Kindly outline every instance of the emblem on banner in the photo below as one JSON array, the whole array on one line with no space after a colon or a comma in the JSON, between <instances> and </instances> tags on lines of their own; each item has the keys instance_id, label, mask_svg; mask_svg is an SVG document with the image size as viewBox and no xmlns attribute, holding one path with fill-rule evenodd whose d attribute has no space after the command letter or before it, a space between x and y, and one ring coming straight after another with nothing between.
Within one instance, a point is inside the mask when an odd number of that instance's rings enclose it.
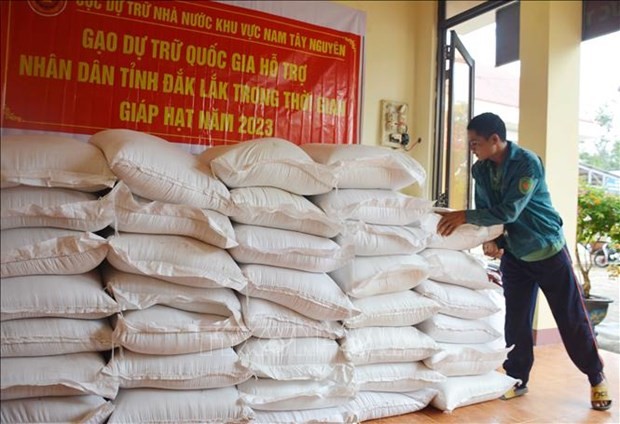
<instances>
[{"instance_id":1,"label":"emblem on banner","mask_svg":"<svg viewBox=\"0 0 620 424\"><path fill-rule=\"evenodd\" d=\"M67 5L67 0L28 0L28 3L31 9L36 13L43 16L51 17L56 16L63 12Z\"/></svg>"}]
</instances>

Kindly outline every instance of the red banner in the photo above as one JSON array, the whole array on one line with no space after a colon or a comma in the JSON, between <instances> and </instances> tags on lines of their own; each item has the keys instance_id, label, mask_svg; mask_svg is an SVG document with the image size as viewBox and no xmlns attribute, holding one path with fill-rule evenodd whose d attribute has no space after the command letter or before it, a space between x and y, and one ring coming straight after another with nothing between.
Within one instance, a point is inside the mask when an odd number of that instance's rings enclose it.
<instances>
[{"instance_id":1,"label":"red banner","mask_svg":"<svg viewBox=\"0 0 620 424\"><path fill-rule=\"evenodd\" d=\"M357 143L359 108L360 36L218 2L192 1L68 0L2 1L2 127L89 134L108 128L129 128L158 135L171 141L202 145L226 144L262 137L280 137L294 142Z\"/></svg>"}]
</instances>

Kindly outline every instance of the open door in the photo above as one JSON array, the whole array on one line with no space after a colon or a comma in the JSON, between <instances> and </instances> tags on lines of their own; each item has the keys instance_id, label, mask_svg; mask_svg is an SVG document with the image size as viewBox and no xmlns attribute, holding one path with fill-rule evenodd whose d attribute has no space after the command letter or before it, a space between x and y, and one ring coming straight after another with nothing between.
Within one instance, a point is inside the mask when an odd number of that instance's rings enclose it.
<instances>
[{"instance_id":1,"label":"open door","mask_svg":"<svg viewBox=\"0 0 620 424\"><path fill-rule=\"evenodd\" d=\"M447 51L445 63L446 67L445 71L443 108L440 109L444 137L440 138L441 142L441 147L438 164L440 168L438 174L442 176L439 186L438 206L445 206L456 209L466 209L470 207L472 201L471 188L471 170L472 156L469 150L466 127L469 121L473 116L475 62L467 51L455 31L450 31L450 44L446 47Z\"/></svg>"}]
</instances>

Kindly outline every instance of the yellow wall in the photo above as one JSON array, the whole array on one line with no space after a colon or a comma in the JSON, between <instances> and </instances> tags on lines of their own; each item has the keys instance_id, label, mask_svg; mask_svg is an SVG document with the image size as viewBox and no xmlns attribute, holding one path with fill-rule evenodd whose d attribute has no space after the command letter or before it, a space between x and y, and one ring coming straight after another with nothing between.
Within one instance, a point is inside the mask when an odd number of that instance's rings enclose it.
<instances>
[{"instance_id":1,"label":"yellow wall","mask_svg":"<svg viewBox=\"0 0 620 424\"><path fill-rule=\"evenodd\" d=\"M349 1L341 0L337 3L366 12L367 24L365 42L365 58L361 144L376 145L380 143L380 103L382 99L409 103L408 117L409 133L413 144L419 137L423 141L414 147L410 153L427 171L430 177L432 168L432 149L434 114L436 30L436 1ZM430 182L423 188L413 188L410 194L426 197L430 197Z\"/></svg>"},{"instance_id":2,"label":"yellow wall","mask_svg":"<svg viewBox=\"0 0 620 424\"><path fill-rule=\"evenodd\" d=\"M547 181L554 205L564 219L564 230L571 252L575 246L578 168L579 77L581 30L581 1L521 2L521 19L520 50L521 66L519 143L540 155L546 167ZM555 322L547 305L541 299L535 319L535 329L556 328Z\"/></svg>"}]
</instances>

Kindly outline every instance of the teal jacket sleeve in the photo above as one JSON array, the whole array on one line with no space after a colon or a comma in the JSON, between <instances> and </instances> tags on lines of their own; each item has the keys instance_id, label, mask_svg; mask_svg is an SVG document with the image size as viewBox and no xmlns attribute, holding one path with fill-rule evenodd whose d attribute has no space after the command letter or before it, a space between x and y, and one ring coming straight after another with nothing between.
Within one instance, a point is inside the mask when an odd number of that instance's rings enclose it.
<instances>
[{"instance_id":1,"label":"teal jacket sleeve","mask_svg":"<svg viewBox=\"0 0 620 424\"><path fill-rule=\"evenodd\" d=\"M511 162L512 168L508 168L505 172L505 180L502 186L502 200L499 204L491 206L486 195L486 190L482 189L480 195L476 194L476 209L466 211L466 221L472 224L486 226L501 224L508 224L514 222L525 208L535 192L542 176L542 170L540 164L536 161L529 160L527 161ZM480 196L480 204L478 198Z\"/></svg>"},{"instance_id":2,"label":"teal jacket sleeve","mask_svg":"<svg viewBox=\"0 0 620 424\"><path fill-rule=\"evenodd\" d=\"M475 181L475 185L474 202L476 209L487 209L491 207L489 197L488 188L481 182L482 178L481 171L477 166L472 169L472 175Z\"/></svg>"}]
</instances>

